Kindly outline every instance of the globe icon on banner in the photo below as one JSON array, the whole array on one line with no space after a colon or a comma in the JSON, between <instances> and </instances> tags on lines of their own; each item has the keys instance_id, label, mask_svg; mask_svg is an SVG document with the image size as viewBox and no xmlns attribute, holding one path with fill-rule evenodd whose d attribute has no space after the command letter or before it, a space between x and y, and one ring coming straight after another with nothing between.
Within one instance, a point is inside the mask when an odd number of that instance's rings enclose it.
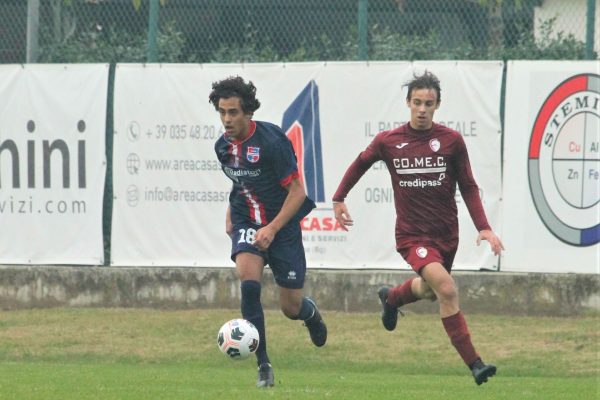
<instances>
[{"instance_id":1,"label":"globe icon on banner","mask_svg":"<svg viewBox=\"0 0 600 400\"><path fill-rule=\"evenodd\" d=\"M130 153L127 157L126 166L127 164L127 170L131 175L135 175L139 174L140 164L140 160L139 156L135 153Z\"/></svg>"}]
</instances>

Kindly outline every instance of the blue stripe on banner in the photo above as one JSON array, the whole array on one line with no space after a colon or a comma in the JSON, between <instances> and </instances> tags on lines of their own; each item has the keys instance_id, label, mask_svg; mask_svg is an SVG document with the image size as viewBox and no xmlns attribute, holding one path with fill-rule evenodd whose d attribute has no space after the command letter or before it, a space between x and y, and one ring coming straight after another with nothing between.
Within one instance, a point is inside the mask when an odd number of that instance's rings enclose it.
<instances>
[{"instance_id":1,"label":"blue stripe on banner","mask_svg":"<svg viewBox=\"0 0 600 400\"><path fill-rule=\"evenodd\" d=\"M316 202L325 202L324 183L323 175L319 105L318 85L312 79L300 93L283 114L282 128L286 135L296 122L302 132L302 143L294 143L296 154L303 154L302 166L305 182L305 186L309 197ZM302 148L295 148L301 146Z\"/></svg>"}]
</instances>

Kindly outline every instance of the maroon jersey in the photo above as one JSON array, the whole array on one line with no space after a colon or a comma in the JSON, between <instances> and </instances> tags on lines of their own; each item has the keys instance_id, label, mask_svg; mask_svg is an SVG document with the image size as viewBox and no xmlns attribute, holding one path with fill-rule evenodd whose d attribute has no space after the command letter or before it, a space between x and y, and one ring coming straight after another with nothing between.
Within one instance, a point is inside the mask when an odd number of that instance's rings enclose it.
<instances>
[{"instance_id":1,"label":"maroon jersey","mask_svg":"<svg viewBox=\"0 0 600 400\"><path fill-rule=\"evenodd\" d=\"M478 230L490 229L481 201L478 187L473 177L466 147L462 136L456 131L435 123L430 130L416 131L406 124L396 129L379 133L369 145L348 168L334 196L332 201L343 201L351 189L368 169L378 160L384 161L390 174L397 217L395 231L397 249L418 244L449 242L458 243L458 222L455 195L457 184L473 221Z\"/></svg>"}]
</instances>

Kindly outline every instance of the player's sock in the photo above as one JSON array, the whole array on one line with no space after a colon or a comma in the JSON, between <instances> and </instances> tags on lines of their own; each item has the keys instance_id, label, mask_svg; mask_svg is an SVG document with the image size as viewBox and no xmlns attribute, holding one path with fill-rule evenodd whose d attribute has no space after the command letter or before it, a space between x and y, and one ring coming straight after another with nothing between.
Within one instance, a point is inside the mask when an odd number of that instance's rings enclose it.
<instances>
[{"instance_id":1,"label":"player's sock","mask_svg":"<svg viewBox=\"0 0 600 400\"><path fill-rule=\"evenodd\" d=\"M256 356L258 365L266 363L270 363L267 353L267 344L265 327L264 314L260 298L261 296L261 286L260 282L252 280L246 280L241 282L241 310L243 318L252 323L258 330L260 338L259 345L256 351Z\"/></svg>"},{"instance_id":2,"label":"player's sock","mask_svg":"<svg viewBox=\"0 0 600 400\"><path fill-rule=\"evenodd\" d=\"M479 357L472 344L469 331L463 315L461 311L459 311L455 314L448 317L442 318L443 325L453 345L467 366L472 366Z\"/></svg>"},{"instance_id":3,"label":"player's sock","mask_svg":"<svg viewBox=\"0 0 600 400\"><path fill-rule=\"evenodd\" d=\"M302 301L301 307L298 316L293 319L297 319L305 321L313 316L316 308L313 302L309 301L307 297L304 297Z\"/></svg>"},{"instance_id":4,"label":"player's sock","mask_svg":"<svg viewBox=\"0 0 600 400\"><path fill-rule=\"evenodd\" d=\"M411 286L413 281L417 277L413 277L400 284L389 290L388 295L386 302L391 305L399 307L408 304L415 302L419 299L413 294Z\"/></svg>"},{"instance_id":5,"label":"player's sock","mask_svg":"<svg viewBox=\"0 0 600 400\"><path fill-rule=\"evenodd\" d=\"M308 297L304 297L301 306L299 313L296 317L290 319L298 319L303 321L309 332L312 341L315 346L320 347L326 343L327 337L327 327L314 301Z\"/></svg>"}]
</instances>

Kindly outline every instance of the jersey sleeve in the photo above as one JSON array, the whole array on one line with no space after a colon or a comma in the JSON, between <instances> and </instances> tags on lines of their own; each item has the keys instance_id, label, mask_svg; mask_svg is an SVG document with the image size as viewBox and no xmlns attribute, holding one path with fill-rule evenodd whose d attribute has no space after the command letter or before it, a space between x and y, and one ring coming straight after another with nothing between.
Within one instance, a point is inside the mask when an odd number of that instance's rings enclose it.
<instances>
[{"instance_id":1,"label":"jersey sleeve","mask_svg":"<svg viewBox=\"0 0 600 400\"><path fill-rule=\"evenodd\" d=\"M332 199L335 202L342 202L347 196L349 192L366 172L376 161L381 160L380 146L383 133L379 133L373 140L364 151L362 151L347 169Z\"/></svg>"},{"instance_id":2,"label":"jersey sleeve","mask_svg":"<svg viewBox=\"0 0 600 400\"><path fill-rule=\"evenodd\" d=\"M467 208L476 228L478 231L487 230L491 230L482 203L478 186L474 178L471 167L466 146L462 137L459 134L457 143L456 158L457 178L458 186Z\"/></svg>"},{"instance_id":3,"label":"jersey sleeve","mask_svg":"<svg viewBox=\"0 0 600 400\"><path fill-rule=\"evenodd\" d=\"M283 186L287 186L291 180L299 177L297 162L297 160L291 141L286 137L284 136L276 141L275 142L272 151L273 163L279 183Z\"/></svg>"}]
</instances>

